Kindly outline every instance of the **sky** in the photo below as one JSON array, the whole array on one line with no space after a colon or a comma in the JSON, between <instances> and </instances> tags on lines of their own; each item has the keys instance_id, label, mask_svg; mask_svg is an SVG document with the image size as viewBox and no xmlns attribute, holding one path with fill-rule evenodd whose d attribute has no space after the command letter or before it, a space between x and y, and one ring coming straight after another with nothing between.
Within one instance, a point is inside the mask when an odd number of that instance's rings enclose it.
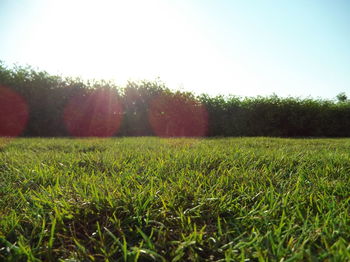
<instances>
[{"instance_id":1,"label":"sky","mask_svg":"<svg viewBox=\"0 0 350 262\"><path fill-rule=\"evenodd\" d=\"M56 0L0 0L0 60L10 67L14 64L31 66L50 73L87 79L103 79L114 80L118 85L123 85L129 80L151 80L159 79L172 89L191 91L197 94L205 93L210 95L265 96L276 94L280 96L309 97L331 99L341 92L350 93L350 1L344 0L173 0Z\"/></svg>"}]
</instances>

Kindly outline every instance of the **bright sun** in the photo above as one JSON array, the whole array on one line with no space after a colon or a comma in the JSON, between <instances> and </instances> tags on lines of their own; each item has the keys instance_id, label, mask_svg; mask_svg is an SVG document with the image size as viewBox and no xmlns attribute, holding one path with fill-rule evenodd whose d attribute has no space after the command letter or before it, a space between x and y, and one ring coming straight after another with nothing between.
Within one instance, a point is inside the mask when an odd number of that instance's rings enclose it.
<instances>
[{"instance_id":1,"label":"bright sun","mask_svg":"<svg viewBox=\"0 0 350 262\"><path fill-rule=\"evenodd\" d=\"M164 19L159 16L165 16L166 8L155 1L132 1L51 1L45 12L42 24L37 28L35 36L32 36L32 50L50 65L62 64L63 73L78 72L85 77L104 77L114 74L117 79L135 75L148 75L154 72L155 66L163 56L164 44L159 42L157 46L153 40L157 34L165 35L171 25L158 22ZM43 41L39 43L34 40L37 36ZM71 61L67 67L67 60Z\"/></svg>"},{"instance_id":2,"label":"bright sun","mask_svg":"<svg viewBox=\"0 0 350 262\"><path fill-rule=\"evenodd\" d=\"M63 1L48 1L40 7L42 15L37 17L36 26L28 36L26 48L22 55L28 63L52 72L58 71L64 75L81 76L85 78L95 78L112 79L123 85L128 79L145 79L152 80L159 77L173 88L183 88L187 90L195 90L196 85L212 87L220 81L224 83L229 80L222 77L217 77L217 73L224 75L230 67L199 29L191 16L172 2L163 0L93 1L76 0L78 1L61 0ZM201 81L205 75L205 82L201 83Z\"/></svg>"}]
</instances>

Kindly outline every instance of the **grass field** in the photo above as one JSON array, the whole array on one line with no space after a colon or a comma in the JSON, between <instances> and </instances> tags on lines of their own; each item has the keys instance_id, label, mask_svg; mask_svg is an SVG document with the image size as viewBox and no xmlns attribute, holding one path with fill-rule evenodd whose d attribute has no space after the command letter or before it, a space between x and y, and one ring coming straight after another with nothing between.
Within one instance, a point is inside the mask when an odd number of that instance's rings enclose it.
<instances>
[{"instance_id":1,"label":"grass field","mask_svg":"<svg viewBox=\"0 0 350 262\"><path fill-rule=\"evenodd\" d=\"M297 261L350 261L350 139L281 139L275 138L163 139L153 138L75 139L0 139L0 261L104 261Z\"/></svg>"}]
</instances>

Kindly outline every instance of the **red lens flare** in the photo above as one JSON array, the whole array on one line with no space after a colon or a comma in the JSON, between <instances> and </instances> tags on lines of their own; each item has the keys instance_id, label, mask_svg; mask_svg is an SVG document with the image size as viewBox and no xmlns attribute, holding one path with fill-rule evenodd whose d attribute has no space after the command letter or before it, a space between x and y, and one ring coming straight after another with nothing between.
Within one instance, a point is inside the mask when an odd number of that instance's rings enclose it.
<instances>
[{"instance_id":1,"label":"red lens flare","mask_svg":"<svg viewBox=\"0 0 350 262\"><path fill-rule=\"evenodd\" d=\"M14 137L18 136L22 133L26 126L28 119L29 114L27 104L22 96L11 90L3 86L0 86L0 136Z\"/></svg>"},{"instance_id":2,"label":"red lens flare","mask_svg":"<svg viewBox=\"0 0 350 262\"><path fill-rule=\"evenodd\" d=\"M99 89L97 90L91 91L87 94L82 93L75 96L70 100L64 111L64 122L69 134L78 137L110 137L117 133L121 123L123 110L121 101L113 90L105 89Z\"/></svg>"},{"instance_id":3,"label":"red lens flare","mask_svg":"<svg viewBox=\"0 0 350 262\"><path fill-rule=\"evenodd\" d=\"M206 135L208 126L208 115L204 106L194 99L181 94L169 95L168 94L159 96L153 100L150 105L149 117L149 121L153 130L157 136L166 137L201 137Z\"/></svg>"}]
</instances>

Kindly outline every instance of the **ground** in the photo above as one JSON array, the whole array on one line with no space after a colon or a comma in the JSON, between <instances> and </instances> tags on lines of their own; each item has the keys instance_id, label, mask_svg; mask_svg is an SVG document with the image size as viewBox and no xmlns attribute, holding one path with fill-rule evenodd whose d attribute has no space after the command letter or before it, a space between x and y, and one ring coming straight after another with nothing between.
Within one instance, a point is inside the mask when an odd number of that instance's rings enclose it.
<instances>
[{"instance_id":1,"label":"ground","mask_svg":"<svg viewBox=\"0 0 350 262\"><path fill-rule=\"evenodd\" d=\"M318 261L350 261L350 139L292 139L270 138L225 138L205 139L145 137L141 138L79 139L11 139L0 138L0 260L11 261L136 261Z\"/></svg>"}]
</instances>

